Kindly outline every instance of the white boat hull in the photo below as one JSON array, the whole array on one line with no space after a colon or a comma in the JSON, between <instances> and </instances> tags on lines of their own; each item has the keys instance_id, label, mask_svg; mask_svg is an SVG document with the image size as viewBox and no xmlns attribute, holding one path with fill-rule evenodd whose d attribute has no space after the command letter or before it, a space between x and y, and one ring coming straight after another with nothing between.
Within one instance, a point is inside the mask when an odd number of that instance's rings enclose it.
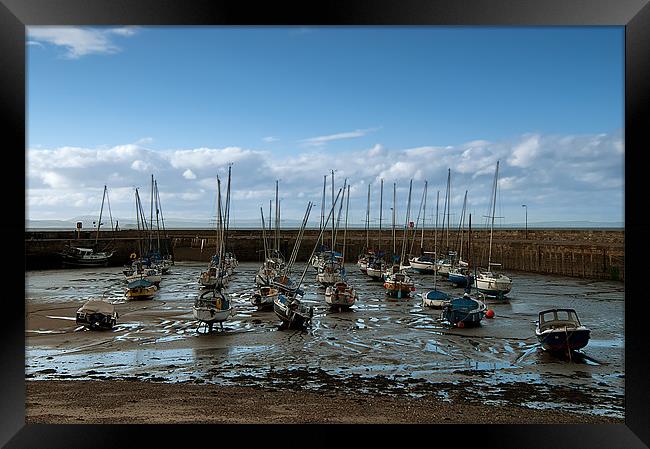
<instances>
[{"instance_id":1,"label":"white boat hull","mask_svg":"<svg viewBox=\"0 0 650 449\"><path fill-rule=\"evenodd\" d=\"M379 280L383 280L384 274L382 270L378 268L368 267L367 270L366 274L372 278L375 279Z\"/></svg>"},{"instance_id":2,"label":"white boat hull","mask_svg":"<svg viewBox=\"0 0 650 449\"><path fill-rule=\"evenodd\" d=\"M329 286L326 290L325 295L325 299L326 303L332 306L349 307L353 305L357 299L357 295L355 290L351 288L345 288L344 290L338 289L334 286Z\"/></svg>"},{"instance_id":3,"label":"white boat hull","mask_svg":"<svg viewBox=\"0 0 650 449\"><path fill-rule=\"evenodd\" d=\"M222 322L226 320L231 316L233 312L232 308L224 310L219 310L214 307L199 307L193 306L193 313L194 319L205 323L209 323Z\"/></svg>"},{"instance_id":4,"label":"white boat hull","mask_svg":"<svg viewBox=\"0 0 650 449\"><path fill-rule=\"evenodd\" d=\"M432 274L435 273L435 263L431 262L421 262L414 259L410 261L410 265L412 269L417 271L421 273L428 273Z\"/></svg>"},{"instance_id":5,"label":"white boat hull","mask_svg":"<svg viewBox=\"0 0 650 449\"><path fill-rule=\"evenodd\" d=\"M499 277L482 276L479 274L475 280L474 285L481 293L488 295L503 296L510 292L512 287L512 280L505 276Z\"/></svg>"}]
</instances>

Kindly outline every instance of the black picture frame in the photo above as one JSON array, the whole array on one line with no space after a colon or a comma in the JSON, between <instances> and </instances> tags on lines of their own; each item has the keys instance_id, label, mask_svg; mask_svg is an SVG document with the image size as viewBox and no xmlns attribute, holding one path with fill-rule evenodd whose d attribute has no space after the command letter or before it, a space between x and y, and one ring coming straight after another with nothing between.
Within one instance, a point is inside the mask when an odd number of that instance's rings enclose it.
<instances>
[{"instance_id":1,"label":"black picture frame","mask_svg":"<svg viewBox=\"0 0 650 449\"><path fill-rule=\"evenodd\" d=\"M647 129L650 123L650 7L647 0L467 0L345 1L285 3L267 2L253 5L247 2L192 0L177 1L143 0L0 0L0 103L3 114L3 136L12 138L13 144L5 146L4 154L20 154L20 148L26 148L25 83L25 26L34 25L451 25L527 26L553 25L625 26L625 370L625 424L579 425L513 425L413 426L398 429L406 444L410 441L439 442L447 435L446 444L506 448L641 448L650 445L648 370L645 323L647 299L643 293L643 263L650 224L645 215L643 152L650 150ZM0 327L3 366L0 387L0 444L10 447L133 447L136 439L151 445L168 445L176 438L188 444L219 444L221 437L213 439L211 430L196 430L196 426L54 425L25 425L24 322L17 318L25 311L13 290L6 289L3 304L4 318ZM374 436L381 439L397 435L390 426L343 427L310 426L296 433L301 444L330 445L355 435ZM9 233L24 234L24 198L19 198L0 225L10 245L6 254L15 270L24 259L24 244ZM286 426L263 426L255 431L249 426L228 426L228 436L249 445L271 441L285 442L290 432ZM13 193L21 183L25 185L24 170L5 170L2 179L5 195ZM16 284L15 279L7 277L6 283Z\"/></svg>"}]
</instances>

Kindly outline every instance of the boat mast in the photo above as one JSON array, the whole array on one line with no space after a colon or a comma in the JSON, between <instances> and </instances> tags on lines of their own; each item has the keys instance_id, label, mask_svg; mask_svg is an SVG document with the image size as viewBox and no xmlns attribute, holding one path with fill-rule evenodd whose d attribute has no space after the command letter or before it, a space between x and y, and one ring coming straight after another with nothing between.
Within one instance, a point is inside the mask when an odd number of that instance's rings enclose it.
<instances>
[{"instance_id":1,"label":"boat mast","mask_svg":"<svg viewBox=\"0 0 650 449\"><path fill-rule=\"evenodd\" d=\"M491 261L491 256L493 236L493 230L495 214L496 198L498 178L499 161L497 161L496 169L495 172L495 176L493 184L493 195L492 204L491 225L489 246L488 267L488 271L490 271Z\"/></svg>"},{"instance_id":2,"label":"boat mast","mask_svg":"<svg viewBox=\"0 0 650 449\"><path fill-rule=\"evenodd\" d=\"M231 188L231 170L232 166L229 165L228 175L227 190L226 199L225 218L225 222L224 245L224 251L227 250L227 243L229 228L229 224L230 206L231 198L230 194Z\"/></svg>"},{"instance_id":3,"label":"boat mast","mask_svg":"<svg viewBox=\"0 0 650 449\"><path fill-rule=\"evenodd\" d=\"M447 236L446 240L447 246L447 255L449 255L449 222L451 219L450 202L451 204L451 168L449 168L447 174L447 195L445 198L445 207L447 211ZM442 226L445 227L444 220Z\"/></svg>"},{"instance_id":4,"label":"boat mast","mask_svg":"<svg viewBox=\"0 0 650 449\"><path fill-rule=\"evenodd\" d=\"M407 235L407 231L409 222L411 202L412 182L411 178L410 182L408 198L407 205L406 217L405 221L401 253L400 258L400 266L402 266L404 262L406 246Z\"/></svg>"},{"instance_id":5,"label":"boat mast","mask_svg":"<svg viewBox=\"0 0 650 449\"><path fill-rule=\"evenodd\" d=\"M437 269L435 269L435 264L437 264L437 257L438 259L437 250L437 231L438 227L439 211L439 191L437 191L436 212L436 216L434 234L434 270L437 271Z\"/></svg>"},{"instance_id":6,"label":"boat mast","mask_svg":"<svg viewBox=\"0 0 650 449\"><path fill-rule=\"evenodd\" d=\"M95 245L97 245L98 241L99 233L101 224L101 220L103 211L104 200L106 196L107 186L106 188L106 184L104 187L102 201L100 209L99 220L97 226L97 232L96 236Z\"/></svg>"},{"instance_id":7,"label":"boat mast","mask_svg":"<svg viewBox=\"0 0 650 449\"><path fill-rule=\"evenodd\" d=\"M264 219L263 210L261 206L260 208L262 227L262 232L264 248L265 260L268 258L267 237L266 239L266 227Z\"/></svg>"},{"instance_id":8,"label":"boat mast","mask_svg":"<svg viewBox=\"0 0 650 449\"><path fill-rule=\"evenodd\" d=\"M323 190L321 206L321 222L320 226L321 230L324 226L325 220L324 210L325 212L325 201L326 187L327 175L324 175ZM321 250L324 243L323 241L322 234L321 235L320 242Z\"/></svg>"},{"instance_id":9,"label":"boat mast","mask_svg":"<svg viewBox=\"0 0 650 449\"><path fill-rule=\"evenodd\" d=\"M379 239L378 252L380 252L381 248L381 242L382 244L381 238L382 224L383 202L383 177L380 182L380 203L379 224Z\"/></svg>"},{"instance_id":10,"label":"boat mast","mask_svg":"<svg viewBox=\"0 0 650 449\"><path fill-rule=\"evenodd\" d=\"M111 224L111 230L114 231L116 230L113 224L112 215L110 204L110 198L109 198L107 190L106 191L106 199L109 211L109 215ZM115 234L113 231L112 236L113 234L113 240L115 240ZM105 188L106 190L106 185Z\"/></svg>"},{"instance_id":11,"label":"boat mast","mask_svg":"<svg viewBox=\"0 0 650 449\"><path fill-rule=\"evenodd\" d=\"M428 185L428 181L425 180L425 187L424 200L423 213L422 226L421 239L420 250L420 254L423 254L423 249L424 235L425 227L426 207L427 193Z\"/></svg>"},{"instance_id":12,"label":"boat mast","mask_svg":"<svg viewBox=\"0 0 650 449\"><path fill-rule=\"evenodd\" d=\"M158 198L158 194L157 181L154 181L155 190L156 208L156 212L157 232L157 247L159 254L160 252L160 226L159 217Z\"/></svg>"},{"instance_id":13,"label":"boat mast","mask_svg":"<svg viewBox=\"0 0 650 449\"><path fill-rule=\"evenodd\" d=\"M464 222L466 210L467 190L466 190L464 198L463 206L459 223L459 238L460 242L459 246L459 250L458 261L462 260L463 239L464 229Z\"/></svg>"},{"instance_id":14,"label":"boat mast","mask_svg":"<svg viewBox=\"0 0 650 449\"><path fill-rule=\"evenodd\" d=\"M342 211L342 208L346 192L345 192L347 184L347 178L345 178L344 182L343 191L343 195L341 198L341 202L339 205L339 209L336 221L335 234L335 241L336 243L336 238L340 227Z\"/></svg>"},{"instance_id":15,"label":"boat mast","mask_svg":"<svg viewBox=\"0 0 650 449\"><path fill-rule=\"evenodd\" d=\"M412 236L413 237L409 238L411 242L408 255L413 255L413 250L415 243L417 235L417 231L419 228L420 223L420 219L423 209L423 205L425 201L426 189L426 180L425 182L425 188L423 191L418 211L418 213L413 230ZM422 243L421 245L421 251L422 249Z\"/></svg>"},{"instance_id":16,"label":"boat mast","mask_svg":"<svg viewBox=\"0 0 650 449\"><path fill-rule=\"evenodd\" d=\"M393 249L393 257L396 253L396 242L395 223L396 193L396 183L393 183L394 188L393 189L393 198L392 219L392 229Z\"/></svg>"},{"instance_id":17,"label":"boat mast","mask_svg":"<svg viewBox=\"0 0 650 449\"><path fill-rule=\"evenodd\" d=\"M142 258L142 242L140 228L140 218L139 199L138 190L136 187L135 191L135 195L136 215L136 220L138 232L138 241L139 257Z\"/></svg>"},{"instance_id":18,"label":"boat mast","mask_svg":"<svg viewBox=\"0 0 650 449\"><path fill-rule=\"evenodd\" d=\"M149 252L153 251L152 250L153 244L153 206L154 184L154 177L152 173L151 178L151 187L150 210L150 218L149 225L150 223L149 234Z\"/></svg>"},{"instance_id":19,"label":"boat mast","mask_svg":"<svg viewBox=\"0 0 650 449\"><path fill-rule=\"evenodd\" d=\"M320 232L320 234L317 240L320 239L324 232L324 231L328 224L331 217L333 218L334 206L338 200L341 193L342 189L339 189L338 193L326 220ZM304 268L301 276L299 281L296 285L295 292L298 292L299 288L303 281L308 268L311 264L307 263ZM310 255L307 260L311 260L314 254L316 249L317 244L313 249ZM308 210L311 210L310 206L308 204Z\"/></svg>"},{"instance_id":20,"label":"boat mast","mask_svg":"<svg viewBox=\"0 0 650 449\"><path fill-rule=\"evenodd\" d=\"M218 244L216 250L216 254L218 257L219 263L219 267L221 267L221 257L222 235L222 226L221 203L221 192L220 188L221 182L219 177L217 174L217 228Z\"/></svg>"},{"instance_id":21,"label":"boat mast","mask_svg":"<svg viewBox=\"0 0 650 449\"><path fill-rule=\"evenodd\" d=\"M279 221L279 212L278 201L279 203L278 195L278 191L279 187L278 186L279 182L280 181L276 180L275 204L275 229L274 248L276 252L279 252L279 237L278 233Z\"/></svg>"},{"instance_id":22,"label":"boat mast","mask_svg":"<svg viewBox=\"0 0 650 449\"><path fill-rule=\"evenodd\" d=\"M370 210L370 202L371 186L369 182L368 186L367 201L366 223L366 253L369 249L369 232ZM346 209L346 227L347 225L347 207ZM348 192L348 199L349 197L349 190ZM345 246L345 241L344 244Z\"/></svg>"},{"instance_id":23,"label":"boat mast","mask_svg":"<svg viewBox=\"0 0 650 449\"><path fill-rule=\"evenodd\" d=\"M333 215L332 218L332 232L331 253L332 251L331 257L333 258L335 239L334 235L335 229L335 220ZM334 194L334 170L331 170L332 180L332 207L334 211L334 201L335 203Z\"/></svg>"},{"instance_id":24,"label":"boat mast","mask_svg":"<svg viewBox=\"0 0 650 449\"><path fill-rule=\"evenodd\" d=\"M345 215L345 223L343 240L342 259L341 266L343 269L345 264L346 246L347 229L348 221L349 200L350 196L350 185L348 185L347 188L346 210Z\"/></svg>"}]
</instances>

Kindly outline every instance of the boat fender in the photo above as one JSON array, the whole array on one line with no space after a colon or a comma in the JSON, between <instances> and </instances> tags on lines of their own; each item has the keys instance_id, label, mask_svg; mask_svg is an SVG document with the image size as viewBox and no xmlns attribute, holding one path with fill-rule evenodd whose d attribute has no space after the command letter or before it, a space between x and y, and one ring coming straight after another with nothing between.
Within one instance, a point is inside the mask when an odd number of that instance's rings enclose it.
<instances>
[{"instance_id":1,"label":"boat fender","mask_svg":"<svg viewBox=\"0 0 650 449\"><path fill-rule=\"evenodd\" d=\"M456 324L458 328L464 328L465 325L463 321L460 321Z\"/></svg>"},{"instance_id":2,"label":"boat fender","mask_svg":"<svg viewBox=\"0 0 650 449\"><path fill-rule=\"evenodd\" d=\"M492 309L488 309L485 314L486 317L489 318L494 318L495 314L494 310Z\"/></svg>"}]
</instances>

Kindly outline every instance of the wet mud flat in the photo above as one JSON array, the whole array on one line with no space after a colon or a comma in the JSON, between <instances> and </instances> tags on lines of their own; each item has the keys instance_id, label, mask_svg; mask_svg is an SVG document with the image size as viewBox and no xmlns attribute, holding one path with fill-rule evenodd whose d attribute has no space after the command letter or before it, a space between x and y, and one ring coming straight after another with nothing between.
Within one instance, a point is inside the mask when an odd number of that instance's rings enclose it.
<instances>
[{"instance_id":1,"label":"wet mud flat","mask_svg":"<svg viewBox=\"0 0 650 449\"><path fill-rule=\"evenodd\" d=\"M488 304L496 313L495 319L483 319L481 328L449 329L440 320L440 311L422 307L419 294L433 288L433 276L414 274L417 291L411 299L387 300L381 283L369 281L354 265L348 267L349 279L358 290L360 301L349 311L330 310L323 300L324 289L317 287L313 270L307 273L305 301L315 306L313 324L305 331L279 330L280 323L273 312L258 312L249 300L258 263L241 263L228 289L237 311L224 325L225 331L206 335L197 334L197 323L192 320L191 307L199 290L197 279L203 264L178 262L161 282L161 289L153 300L128 302L123 296L125 286L119 268L102 268L32 271L26 273L26 373L29 405L31 391L46 391L49 384L106 385L109 391L118 390L114 385L139 385L133 389L184 389L244 389L251 398L264 394L314 394L325 399L329 393L340 401L359 396L367 399L391 401L435 402L439 407L480 407L491 410L516 410L572 416L579 422L602 420L622 421L624 385L623 284L511 272L515 284L508 303ZM592 329L591 342L568 361L542 351L533 333L538 312L549 307L575 307L583 323ZM75 311L88 299L102 297L114 303L119 314L118 325L111 331L89 331L75 325ZM438 289L459 295L463 292L438 279Z\"/></svg>"}]
</instances>

